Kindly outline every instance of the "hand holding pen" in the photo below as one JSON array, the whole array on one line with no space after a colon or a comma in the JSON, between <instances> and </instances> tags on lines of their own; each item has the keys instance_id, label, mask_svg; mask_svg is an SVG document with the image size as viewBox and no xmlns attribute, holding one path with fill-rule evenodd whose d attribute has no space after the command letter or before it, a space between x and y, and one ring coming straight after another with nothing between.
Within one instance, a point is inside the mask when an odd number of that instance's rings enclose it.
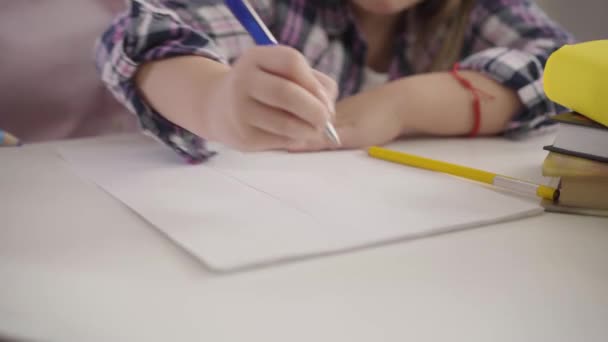
<instances>
[{"instance_id":1,"label":"hand holding pen","mask_svg":"<svg viewBox=\"0 0 608 342\"><path fill-rule=\"evenodd\" d=\"M303 141L316 140L327 132L327 122L333 117L333 102L337 90L332 80L326 79L319 73L313 73L302 56L292 48L281 46L274 47L254 47L245 52L233 66L230 71L219 79L210 104L215 109L208 111L207 125L212 138L243 151L278 150L289 150Z\"/></svg>"},{"instance_id":2,"label":"hand holding pen","mask_svg":"<svg viewBox=\"0 0 608 342\"><path fill-rule=\"evenodd\" d=\"M174 58L166 58L146 63L139 70L136 76L137 87L147 103L171 122L197 135L242 151L288 150L297 151L303 143L312 141L325 143L329 146L339 146L339 140L332 124L334 117L334 102L337 95L337 86L332 79L310 67L304 55L289 46L278 45L261 21L256 21L257 16L242 1L226 1L227 6L235 10L236 16L245 26L257 45L243 51L231 66L219 63L211 58L187 55Z\"/></svg>"},{"instance_id":3,"label":"hand holding pen","mask_svg":"<svg viewBox=\"0 0 608 342\"><path fill-rule=\"evenodd\" d=\"M277 149L289 149L292 145L296 146L303 140L316 140L323 133L335 144L339 145L339 139L331 121L335 113L334 102L337 95L337 87L334 81L327 76L312 69L301 53L290 47L277 45L276 40L264 25L247 2L241 1L225 1L228 6L254 39L258 45L244 52L225 77L220 78L213 102L216 107L224 107L215 111L220 118L211 121L218 123L213 129L214 134L232 138L227 143L246 150Z\"/></svg>"}]
</instances>

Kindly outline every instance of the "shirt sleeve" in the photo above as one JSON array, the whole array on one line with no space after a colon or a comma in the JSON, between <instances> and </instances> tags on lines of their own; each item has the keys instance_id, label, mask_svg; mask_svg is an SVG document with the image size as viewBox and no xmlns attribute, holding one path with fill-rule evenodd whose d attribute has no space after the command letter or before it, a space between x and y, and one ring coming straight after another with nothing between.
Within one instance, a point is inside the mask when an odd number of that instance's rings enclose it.
<instances>
[{"instance_id":1,"label":"shirt sleeve","mask_svg":"<svg viewBox=\"0 0 608 342\"><path fill-rule=\"evenodd\" d=\"M237 55L253 43L242 27L229 11L222 1L208 0L130 0L126 11L120 14L98 40L96 46L96 58L97 68L103 82L117 99L139 118L141 128L167 145L191 162L202 162L214 154L206 148L204 139L166 119L163 115L147 104L136 88L133 77L141 64L151 61L185 55L192 55L204 57L226 64L232 62ZM267 17L269 5L267 0L256 0L254 5Z\"/></svg>"},{"instance_id":2,"label":"shirt sleeve","mask_svg":"<svg viewBox=\"0 0 608 342\"><path fill-rule=\"evenodd\" d=\"M561 107L549 100L543 91L542 76L546 62L550 54L562 46L573 42L573 37L550 18L531 0L479 0L471 16L472 23L470 49L473 53L460 63L461 69L478 71L485 74L504 85L516 91L525 109L516 114L505 132L505 136L518 137L549 124L548 118L558 112Z\"/></svg>"}]
</instances>

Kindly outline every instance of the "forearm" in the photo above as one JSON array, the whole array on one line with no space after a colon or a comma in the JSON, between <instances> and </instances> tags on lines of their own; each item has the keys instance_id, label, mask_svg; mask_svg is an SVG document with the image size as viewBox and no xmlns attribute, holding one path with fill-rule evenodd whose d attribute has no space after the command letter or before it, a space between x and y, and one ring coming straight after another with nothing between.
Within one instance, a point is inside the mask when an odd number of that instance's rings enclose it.
<instances>
[{"instance_id":1,"label":"forearm","mask_svg":"<svg viewBox=\"0 0 608 342\"><path fill-rule=\"evenodd\" d=\"M177 125L185 128L200 136L208 136L204 122L207 106L201 105L206 103L206 99L213 95L213 90L217 85L217 80L225 75L230 67L207 58L195 56L185 56L149 62L141 67L135 78L138 90L148 104L170 121Z\"/></svg>"},{"instance_id":2,"label":"forearm","mask_svg":"<svg viewBox=\"0 0 608 342\"><path fill-rule=\"evenodd\" d=\"M463 87L450 73L433 73L407 77L358 95L345 101L353 102L349 107L356 108L354 101L363 103L371 101L378 104L378 110L389 111L398 118L396 122L402 123L401 134L410 134L444 136L456 136L468 134L474 125L473 98L470 90ZM493 135L503 131L516 113L522 109L522 105L515 91L508 88L480 73L464 71L459 73L471 82L477 89L490 96L481 95L481 124L479 133L483 135Z\"/></svg>"}]
</instances>

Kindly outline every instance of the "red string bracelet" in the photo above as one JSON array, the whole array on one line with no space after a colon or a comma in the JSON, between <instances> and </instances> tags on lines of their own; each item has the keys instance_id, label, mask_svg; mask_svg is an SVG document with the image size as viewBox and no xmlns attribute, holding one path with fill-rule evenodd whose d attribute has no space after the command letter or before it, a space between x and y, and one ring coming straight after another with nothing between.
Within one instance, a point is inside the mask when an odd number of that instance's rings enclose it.
<instances>
[{"instance_id":1,"label":"red string bracelet","mask_svg":"<svg viewBox=\"0 0 608 342\"><path fill-rule=\"evenodd\" d=\"M460 75L458 71L459 71L460 67L459 63L455 63L451 72L455 79L459 81L464 87L471 91L473 98L473 126L469 134L469 137L476 137L479 133L481 125L481 98L480 94L486 95L488 97L493 98L492 96L474 87L472 83L468 80Z\"/></svg>"}]
</instances>

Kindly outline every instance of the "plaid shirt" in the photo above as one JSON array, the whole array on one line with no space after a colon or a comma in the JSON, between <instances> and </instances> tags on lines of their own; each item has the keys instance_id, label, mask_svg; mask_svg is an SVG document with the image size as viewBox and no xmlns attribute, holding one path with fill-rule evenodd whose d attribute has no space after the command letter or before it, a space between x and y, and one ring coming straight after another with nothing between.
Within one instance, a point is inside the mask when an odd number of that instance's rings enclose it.
<instances>
[{"instance_id":1,"label":"plaid shirt","mask_svg":"<svg viewBox=\"0 0 608 342\"><path fill-rule=\"evenodd\" d=\"M133 77L139 65L145 62L181 55L198 55L231 65L254 42L222 2L215 0L131 0L128 10L118 17L97 43L97 63L102 79L117 98L140 118L141 127L192 161L201 161L211 155L201 138L167 120L145 103L136 90ZM542 85L542 73L548 56L559 47L572 41L572 37L554 22L531 0L478 0L472 12L460 60L461 68L483 73L517 92L526 109L516 115L505 133L512 137L545 125L547 116L556 113L556 106L545 96ZM355 94L361 89L365 67L366 44L356 28L352 14L343 0L254 0L250 2L281 44L292 46L301 52L314 68L328 75L338 82L341 98ZM397 46L389 71L389 81L421 72L428 67L441 41L441 34L428 47L423 58L412 58L411 50L415 36L410 26L405 25L395 38ZM411 24L415 18L405 21Z\"/></svg>"}]
</instances>

